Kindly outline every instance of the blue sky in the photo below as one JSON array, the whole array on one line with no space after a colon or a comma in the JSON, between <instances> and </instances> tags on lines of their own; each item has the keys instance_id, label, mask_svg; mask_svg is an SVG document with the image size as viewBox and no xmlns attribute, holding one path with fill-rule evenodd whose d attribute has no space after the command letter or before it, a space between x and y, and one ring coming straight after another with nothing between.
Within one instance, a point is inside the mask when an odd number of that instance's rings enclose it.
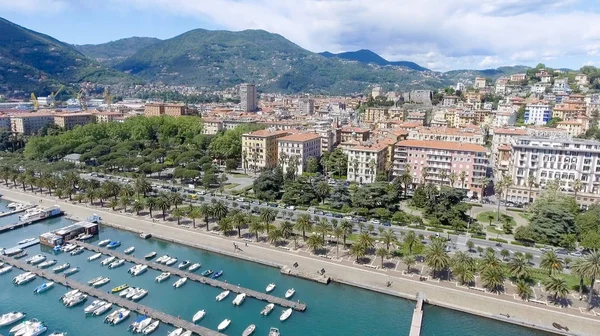
<instances>
[{"instance_id":1,"label":"blue sky","mask_svg":"<svg viewBox=\"0 0 600 336\"><path fill-rule=\"evenodd\" d=\"M195 28L239 30L248 29L262 29L280 34L306 49L318 52L328 50L334 52L370 49L390 60L409 60L439 71L469 68L479 69L518 64L533 65L542 62L550 66L576 68L586 65L600 66L600 0L321 0L57 0L0 0L0 16L31 29L45 33L66 42L75 44L100 43L131 36L146 36L169 38Z\"/></svg>"}]
</instances>

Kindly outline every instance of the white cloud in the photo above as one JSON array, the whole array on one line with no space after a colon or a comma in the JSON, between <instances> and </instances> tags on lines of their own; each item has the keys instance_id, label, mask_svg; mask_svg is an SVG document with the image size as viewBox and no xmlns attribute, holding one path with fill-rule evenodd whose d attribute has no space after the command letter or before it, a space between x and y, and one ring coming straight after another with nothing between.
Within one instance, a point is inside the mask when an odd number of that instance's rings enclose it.
<instances>
[{"instance_id":1,"label":"white cloud","mask_svg":"<svg viewBox=\"0 0 600 336\"><path fill-rule=\"evenodd\" d=\"M0 0L0 9L4 11L10 11L27 13L44 14L53 14L64 11L68 6L67 1L63 0Z\"/></svg>"},{"instance_id":2,"label":"white cloud","mask_svg":"<svg viewBox=\"0 0 600 336\"><path fill-rule=\"evenodd\" d=\"M479 66L483 68L486 67L496 66L497 65L502 64L502 62L498 57L494 56L485 56L479 64Z\"/></svg>"}]
</instances>

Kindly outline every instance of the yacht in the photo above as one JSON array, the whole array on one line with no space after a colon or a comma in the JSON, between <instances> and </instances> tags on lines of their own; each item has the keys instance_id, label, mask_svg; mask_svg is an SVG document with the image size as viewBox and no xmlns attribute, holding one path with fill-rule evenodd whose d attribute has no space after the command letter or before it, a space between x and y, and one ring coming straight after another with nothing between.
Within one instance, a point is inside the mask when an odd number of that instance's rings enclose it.
<instances>
[{"instance_id":1,"label":"yacht","mask_svg":"<svg viewBox=\"0 0 600 336\"><path fill-rule=\"evenodd\" d=\"M189 267L188 271L192 272L200 268L201 266L201 264L199 263L195 263L193 264Z\"/></svg>"},{"instance_id":2,"label":"yacht","mask_svg":"<svg viewBox=\"0 0 600 336\"><path fill-rule=\"evenodd\" d=\"M98 243L98 246L102 247L107 245L112 241L109 239L105 239L107 240L103 240Z\"/></svg>"},{"instance_id":3,"label":"yacht","mask_svg":"<svg viewBox=\"0 0 600 336\"><path fill-rule=\"evenodd\" d=\"M79 272L80 268L78 267L73 267L75 268L71 268L64 272L63 274L67 276L70 275L74 274L78 272Z\"/></svg>"},{"instance_id":4,"label":"yacht","mask_svg":"<svg viewBox=\"0 0 600 336\"><path fill-rule=\"evenodd\" d=\"M240 306L244 301L247 295L245 294L247 293L240 293L242 294L238 294L235 299L234 299L232 303L236 306Z\"/></svg>"},{"instance_id":5,"label":"yacht","mask_svg":"<svg viewBox=\"0 0 600 336\"><path fill-rule=\"evenodd\" d=\"M134 333L139 333L141 332L148 326L152 323L152 319L147 317L140 321L139 322L139 318L135 323L130 326Z\"/></svg>"},{"instance_id":6,"label":"yacht","mask_svg":"<svg viewBox=\"0 0 600 336\"><path fill-rule=\"evenodd\" d=\"M54 282L46 282L39 286L34 290L34 294L39 294L46 291L50 289L54 286Z\"/></svg>"},{"instance_id":7,"label":"yacht","mask_svg":"<svg viewBox=\"0 0 600 336\"><path fill-rule=\"evenodd\" d=\"M84 234L80 235L77 239L81 241L87 240L93 238L93 235L91 234Z\"/></svg>"},{"instance_id":8,"label":"yacht","mask_svg":"<svg viewBox=\"0 0 600 336\"><path fill-rule=\"evenodd\" d=\"M68 245L64 245L62 249L63 251L64 252L69 253L78 248L78 246L73 244L66 244Z\"/></svg>"},{"instance_id":9,"label":"yacht","mask_svg":"<svg viewBox=\"0 0 600 336\"><path fill-rule=\"evenodd\" d=\"M160 257L155 260L155 262L161 264L169 260L171 258L167 255L164 255Z\"/></svg>"},{"instance_id":10,"label":"yacht","mask_svg":"<svg viewBox=\"0 0 600 336\"><path fill-rule=\"evenodd\" d=\"M205 310L200 310L193 316L192 321L195 323L201 320L206 314Z\"/></svg>"},{"instance_id":11,"label":"yacht","mask_svg":"<svg viewBox=\"0 0 600 336\"><path fill-rule=\"evenodd\" d=\"M41 269L50 267L56 264L57 262L57 260L55 259L47 261L45 261L38 265L38 268L42 268Z\"/></svg>"},{"instance_id":12,"label":"yacht","mask_svg":"<svg viewBox=\"0 0 600 336\"><path fill-rule=\"evenodd\" d=\"M65 304L68 307L72 307L82 303L87 300L87 298L88 296L84 294L80 295L76 295L70 298L69 299Z\"/></svg>"},{"instance_id":13,"label":"yacht","mask_svg":"<svg viewBox=\"0 0 600 336\"><path fill-rule=\"evenodd\" d=\"M71 296L79 294L79 290L75 289L76 290L72 290L64 294L61 298L62 302L63 301L67 298Z\"/></svg>"},{"instance_id":14,"label":"yacht","mask_svg":"<svg viewBox=\"0 0 600 336\"><path fill-rule=\"evenodd\" d=\"M181 336L181 335L183 332L184 331L183 328L179 328L172 331L172 332L167 335L168 336Z\"/></svg>"},{"instance_id":15,"label":"yacht","mask_svg":"<svg viewBox=\"0 0 600 336\"><path fill-rule=\"evenodd\" d=\"M135 247L131 246L133 247L130 247L124 250L125 255L126 254L130 254L134 252L135 251Z\"/></svg>"},{"instance_id":16,"label":"yacht","mask_svg":"<svg viewBox=\"0 0 600 336\"><path fill-rule=\"evenodd\" d=\"M36 275L34 274L29 274L16 280L15 283L17 285L22 285L28 283L32 281L36 278Z\"/></svg>"},{"instance_id":17,"label":"yacht","mask_svg":"<svg viewBox=\"0 0 600 336\"><path fill-rule=\"evenodd\" d=\"M155 278L155 281L160 283L161 282L167 279L171 276L171 273L167 272L163 272Z\"/></svg>"},{"instance_id":18,"label":"yacht","mask_svg":"<svg viewBox=\"0 0 600 336\"><path fill-rule=\"evenodd\" d=\"M157 319L156 321L153 322L144 329L143 329L142 333L145 335L148 335L154 332L158 327L160 323Z\"/></svg>"},{"instance_id":19,"label":"yacht","mask_svg":"<svg viewBox=\"0 0 600 336\"><path fill-rule=\"evenodd\" d=\"M116 315L110 322L111 324L116 325L127 319L130 313L130 311L123 308L118 310Z\"/></svg>"},{"instance_id":20,"label":"yacht","mask_svg":"<svg viewBox=\"0 0 600 336\"><path fill-rule=\"evenodd\" d=\"M96 310L102 306L106 304L106 302L101 300L94 300L91 304L84 308L84 313L89 314L93 313Z\"/></svg>"},{"instance_id":21,"label":"yacht","mask_svg":"<svg viewBox=\"0 0 600 336\"><path fill-rule=\"evenodd\" d=\"M191 263L189 260L186 260L182 262L178 265L179 270L180 269L184 269L188 267Z\"/></svg>"},{"instance_id":22,"label":"yacht","mask_svg":"<svg viewBox=\"0 0 600 336\"><path fill-rule=\"evenodd\" d=\"M178 259L175 257L173 257L171 258L165 262L165 265L170 266L171 266L176 263Z\"/></svg>"},{"instance_id":23,"label":"yacht","mask_svg":"<svg viewBox=\"0 0 600 336\"><path fill-rule=\"evenodd\" d=\"M92 284L93 287L100 287L110 282L110 278L108 277L104 277L100 279Z\"/></svg>"},{"instance_id":24,"label":"yacht","mask_svg":"<svg viewBox=\"0 0 600 336\"><path fill-rule=\"evenodd\" d=\"M27 263L33 265L39 264L40 263L46 260L46 256L39 254L36 255L31 257L26 260Z\"/></svg>"},{"instance_id":25,"label":"yacht","mask_svg":"<svg viewBox=\"0 0 600 336\"><path fill-rule=\"evenodd\" d=\"M124 259L119 259L109 264L108 268L111 269L117 268L123 265L124 265L125 261Z\"/></svg>"},{"instance_id":26,"label":"yacht","mask_svg":"<svg viewBox=\"0 0 600 336\"><path fill-rule=\"evenodd\" d=\"M36 238L28 238L23 240L22 240L17 243L17 245L21 245L26 244L32 242L36 240Z\"/></svg>"},{"instance_id":27,"label":"yacht","mask_svg":"<svg viewBox=\"0 0 600 336\"><path fill-rule=\"evenodd\" d=\"M140 288L136 293L136 294L131 297L131 300L136 301L141 299L147 295L148 294L148 290Z\"/></svg>"},{"instance_id":28,"label":"yacht","mask_svg":"<svg viewBox=\"0 0 600 336\"><path fill-rule=\"evenodd\" d=\"M113 256L109 256L111 257L108 257L101 261L101 265L104 266L105 266L111 263L117 259L117 258Z\"/></svg>"},{"instance_id":29,"label":"yacht","mask_svg":"<svg viewBox=\"0 0 600 336\"><path fill-rule=\"evenodd\" d=\"M131 272L132 277L133 276L137 276L142 274L147 271L148 266L146 265L140 264L142 265L137 265L136 269Z\"/></svg>"},{"instance_id":30,"label":"yacht","mask_svg":"<svg viewBox=\"0 0 600 336\"><path fill-rule=\"evenodd\" d=\"M256 325L252 324L251 324L243 331L242 336L249 336L253 334L256 329Z\"/></svg>"},{"instance_id":31,"label":"yacht","mask_svg":"<svg viewBox=\"0 0 600 336\"><path fill-rule=\"evenodd\" d=\"M12 270L13 266L7 265L9 266L5 266L1 268L0 269L0 275L3 274L4 274Z\"/></svg>"},{"instance_id":32,"label":"yacht","mask_svg":"<svg viewBox=\"0 0 600 336\"><path fill-rule=\"evenodd\" d=\"M268 336L280 336L280 332L278 328L271 327L269 332Z\"/></svg>"},{"instance_id":33,"label":"yacht","mask_svg":"<svg viewBox=\"0 0 600 336\"><path fill-rule=\"evenodd\" d=\"M227 290L222 292L217 296L216 297L216 301L221 301L227 297L230 293L230 292L231 291Z\"/></svg>"},{"instance_id":34,"label":"yacht","mask_svg":"<svg viewBox=\"0 0 600 336\"><path fill-rule=\"evenodd\" d=\"M98 316L99 316L103 314L112 308L112 303L106 303L100 307L93 312L93 315Z\"/></svg>"},{"instance_id":35,"label":"yacht","mask_svg":"<svg viewBox=\"0 0 600 336\"><path fill-rule=\"evenodd\" d=\"M25 318L26 314L21 312L12 312L5 314L0 317L0 327L2 327L10 325L19 321Z\"/></svg>"},{"instance_id":36,"label":"yacht","mask_svg":"<svg viewBox=\"0 0 600 336\"><path fill-rule=\"evenodd\" d=\"M273 309L274 309L275 305L272 303L270 303L266 305L260 313L260 314L264 316L268 316Z\"/></svg>"},{"instance_id":37,"label":"yacht","mask_svg":"<svg viewBox=\"0 0 600 336\"><path fill-rule=\"evenodd\" d=\"M59 273L69 268L70 266L69 262L64 264L60 265L52 269L54 273Z\"/></svg>"},{"instance_id":38,"label":"yacht","mask_svg":"<svg viewBox=\"0 0 600 336\"><path fill-rule=\"evenodd\" d=\"M150 259L154 258L157 254L157 253L153 251L154 252L151 252L145 255L144 258L148 260L149 259Z\"/></svg>"},{"instance_id":39,"label":"yacht","mask_svg":"<svg viewBox=\"0 0 600 336\"><path fill-rule=\"evenodd\" d=\"M84 249L81 247L79 247L70 252L70 255L73 256L80 254L84 252Z\"/></svg>"},{"instance_id":40,"label":"yacht","mask_svg":"<svg viewBox=\"0 0 600 336\"><path fill-rule=\"evenodd\" d=\"M218 325L217 329L218 331L222 331L226 329L230 325L231 321L232 320L226 319L225 319Z\"/></svg>"},{"instance_id":41,"label":"yacht","mask_svg":"<svg viewBox=\"0 0 600 336\"><path fill-rule=\"evenodd\" d=\"M15 336L37 336L42 334L47 331L47 327L40 322L36 322L38 323L35 323L30 326L20 330L16 333L15 332Z\"/></svg>"},{"instance_id":42,"label":"yacht","mask_svg":"<svg viewBox=\"0 0 600 336\"><path fill-rule=\"evenodd\" d=\"M280 316L280 321L282 321L282 322L288 319L291 315L293 310L291 309L293 308L289 308L285 310L284 310Z\"/></svg>"},{"instance_id":43,"label":"yacht","mask_svg":"<svg viewBox=\"0 0 600 336\"><path fill-rule=\"evenodd\" d=\"M31 326L35 323L38 323L39 321L35 319L30 320L26 321L25 321L11 328L9 331L10 334L14 334L18 332L23 329L27 328Z\"/></svg>"},{"instance_id":44,"label":"yacht","mask_svg":"<svg viewBox=\"0 0 600 336\"><path fill-rule=\"evenodd\" d=\"M98 259L104 254L100 253L96 253L86 259L89 261L93 261Z\"/></svg>"},{"instance_id":45,"label":"yacht","mask_svg":"<svg viewBox=\"0 0 600 336\"><path fill-rule=\"evenodd\" d=\"M178 288L185 284L187 282L187 278L185 277L183 277L176 281L173 285L173 287Z\"/></svg>"},{"instance_id":46,"label":"yacht","mask_svg":"<svg viewBox=\"0 0 600 336\"><path fill-rule=\"evenodd\" d=\"M275 283L270 283L266 288L266 293L270 293L271 292L275 289L276 285Z\"/></svg>"},{"instance_id":47,"label":"yacht","mask_svg":"<svg viewBox=\"0 0 600 336\"><path fill-rule=\"evenodd\" d=\"M43 210L35 208L33 208L25 211L25 213L19 216L19 220L22 222L25 222L29 220L33 219L37 217L44 212Z\"/></svg>"},{"instance_id":48,"label":"yacht","mask_svg":"<svg viewBox=\"0 0 600 336\"><path fill-rule=\"evenodd\" d=\"M285 294L285 298L288 299L292 297L295 293L295 289L293 288L289 289L288 289Z\"/></svg>"},{"instance_id":49,"label":"yacht","mask_svg":"<svg viewBox=\"0 0 600 336\"><path fill-rule=\"evenodd\" d=\"M112 241L110 242L105 246L110 249L114 249L120 246L121 244L121 242L119 241Z\"/></svg>"}]
</instances>

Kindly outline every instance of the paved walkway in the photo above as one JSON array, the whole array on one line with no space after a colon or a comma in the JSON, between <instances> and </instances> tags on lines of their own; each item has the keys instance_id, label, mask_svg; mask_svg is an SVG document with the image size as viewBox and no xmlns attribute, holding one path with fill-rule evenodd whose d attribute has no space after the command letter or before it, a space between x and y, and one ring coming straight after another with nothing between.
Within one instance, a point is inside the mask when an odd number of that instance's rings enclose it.
<instances>
[{"instance_id":1,"label":"paved walkway","mask_svg":"<svg viewBox=\"0 0 600 336\"><path fill-rule=\"evenodd\" d=\"M478 315L522 325L533 326L560 334L551 324L555 322L570 329L569 335L596 335L600 327L600 318L593 314L585 314L562 308L518 301L507 295L497 295L458 287L453 283L434 280L420 281L418 276L403 276L400 271L374 269L371 265L358 265L348 260L319 258L302 251L291 251L275 248L267 244L250 242L239 251L235 253L232 242L237 240L197 229L179 227L173 224L160 221L153 222L130 214L122 214L82 204L74 204L63 201L57 201L54 197L27 194L17 189L9 189L2 186L0 191L6 198L19 201L36 202L43 198L43 204L57 204L72 217L83 220L93 213L99 214L108 225L139 231L152 232L194 245L201 244L204 249L276 266L290 265L297 262L301 272L314 273L324 268L327 274L335 281L393 295L414 299L419 291L425 293L429 303ZM391 286L387 287L388 280L392 282Z\"/></svg>"}]
</instances>

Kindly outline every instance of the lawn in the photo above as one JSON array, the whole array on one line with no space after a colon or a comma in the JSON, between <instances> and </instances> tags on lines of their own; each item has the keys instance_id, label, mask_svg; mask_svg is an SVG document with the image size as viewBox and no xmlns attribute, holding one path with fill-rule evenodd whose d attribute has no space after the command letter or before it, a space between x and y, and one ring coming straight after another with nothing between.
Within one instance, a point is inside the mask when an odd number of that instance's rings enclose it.
<instances>
[{"instance_id":1,"label":"lawn","mask_svg":"<svg viewBox=\"0 0 600 336\"><path fill-rule=\"evenodd\" d=\"M477 215L476 219L480 222L485 224L489 224L490 222L490 216L492 216L492 224L503 225L506 221L508 219L510 223L511 223L513 227L517 224L512 216L501 213L500 214L500 222L496 221L496 212L494 211L487 211L481 213Z\"/></svg>"},{"instance_id":2,"label":"lawn","mask_svg":"<svg viewBox=\"0 0 600 336\"><path fill-rule=\"evenodd\" d=\"M224 186L226 187L223 188L228 189L232 189L240 185L241 184L235 183L230 183Z\"/></svg>"},{"instance_id":3,"label":"lawn","mask_svg":"<svg viewBox=\"0 0 600 336\"><path fill-rule=\"evenodd\" d=\"M543 284L549 277L546 271L540 269L534 268L532 272L531 277L536 283L539 282ZM579 286L579 277L569 274L561 274L560 277L562 277L566 280L568 287L573 290L578 290ZM589 286L589 281L584 282Z\"/></svg>"}]
</instances>

